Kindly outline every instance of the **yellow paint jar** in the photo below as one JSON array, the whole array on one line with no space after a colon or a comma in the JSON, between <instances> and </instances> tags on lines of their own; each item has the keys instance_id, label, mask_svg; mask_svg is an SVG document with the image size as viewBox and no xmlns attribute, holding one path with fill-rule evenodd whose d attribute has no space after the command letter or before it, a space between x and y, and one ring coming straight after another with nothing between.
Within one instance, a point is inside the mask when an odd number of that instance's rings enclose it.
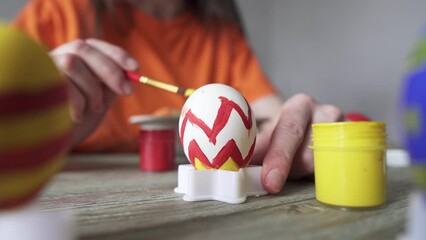
<instances>
[{"instance_id":1,"label":"yellow paint jar","mask_svg":"<svg viewBox=\"0 0 426 240\"><path fill-rule=\"evenodd\" d=\"M319 202L335 206L360 208L380 206L386 203L386 163L385 159L386 141L386 135L385 124L382 122L341 122L339 123L328 123L312 124L312 139L314 155L316 198Z\"/></svg>"}]
</instances>

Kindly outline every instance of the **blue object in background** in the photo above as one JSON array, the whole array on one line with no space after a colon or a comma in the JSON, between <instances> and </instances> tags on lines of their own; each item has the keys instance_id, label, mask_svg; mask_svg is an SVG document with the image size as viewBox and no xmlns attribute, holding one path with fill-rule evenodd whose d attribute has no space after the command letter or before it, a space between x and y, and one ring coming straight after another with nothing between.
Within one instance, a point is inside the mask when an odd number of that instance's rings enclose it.
<instances>
[{"instance_id":1,"label":"blue object in background","mask_svg":"<svg viewBox=\"0 0 426 240\"><path fill-rule=\"evenodd\" d=\"M409 75L405 81L405 84L403 92L403 116L404 121L405 143L406 147L409 152L413 165L420 164L426 164L426 64L419 70Z\"/></svg>"},{"instance_id":2,"label":"blue object in background","mask_svg":"<svg viewBox=\"0 0 426 240\"><path fill-rule=\"evenodd\" d=\"M426 24L420 38L411 55L409 58L408 63L409 70L406 78L403 84L402 97L402 113L404 132L404 138L405 146L409 153L413 165L422 165L426 166Z\"/></svg>"}]
</instances>

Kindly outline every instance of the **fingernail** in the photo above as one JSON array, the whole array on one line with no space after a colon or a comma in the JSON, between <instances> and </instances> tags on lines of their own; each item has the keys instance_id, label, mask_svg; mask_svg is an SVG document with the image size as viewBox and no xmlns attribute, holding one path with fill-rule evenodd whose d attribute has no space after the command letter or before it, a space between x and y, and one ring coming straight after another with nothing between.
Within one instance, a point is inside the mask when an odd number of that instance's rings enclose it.
<instances>
[{"instance_id":1,"label":"fingernail","mask_svg":"<svg viewBox=\"0 0 426 240\"><path fill-rule=\"evenodd\" d=\"M127 58L126 62L125 63L127 70L136 70L138 67L138 63L132 58Z\"/></svg>"},{"instance_id":2,"label":"fingernail","mask_svg":"<svg viewBox=\"0 0 426 240\"><path fill-rule=\"evenodd\" d=\"M83 117L81 115L74 112L71 113L71 118L74 123L81 123L83 121Z\"/></svg>"},{"instance_id":3,"label":"fingernail","mask_svg":"<svg viewBox=\"0 0 426 240\"><path fill-rule=\"evenodd\" d=\"M270 190L271 189L273 192L277 193L282 190L281 189L283 184L284 178L282 173L277 169L272 169L268 174L266 178L266 184Z\"/></svg>"},{"instance_id":4,"label":"fingernail","mask_svg":"<svg viewBox=\"0 0 426 240\"><path fill-rule=\"evenodd\" d=\"M125 95L129 95L132 91L132 87L130 83L126 80L122 85L122 90Z\"/></svg>"}]
</instances>

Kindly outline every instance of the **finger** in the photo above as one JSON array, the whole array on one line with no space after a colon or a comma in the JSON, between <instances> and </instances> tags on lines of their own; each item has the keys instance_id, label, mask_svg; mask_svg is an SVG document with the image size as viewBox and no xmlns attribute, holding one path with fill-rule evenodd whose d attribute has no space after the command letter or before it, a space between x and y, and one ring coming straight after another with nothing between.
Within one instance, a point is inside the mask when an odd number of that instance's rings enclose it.
<instances>
[{"instance_id":1,"label":"finger","mask_svg":"<svg viewBox=\"0 0 426 240\"><path fill-rule=\"evenodd\" d=\"M104 85L103 86L103 100L105 104L105 105L108 109L110 107L117 96L111 89Z\"/></svg>"},{"instance_id":2,"label":"finger","mask_svg":"<svg viewBox=\"0 0 426 240\"><path fill-rule=\"evenodd\" d=\"M333 105L325 104L318 104L314 107L313 122L314 123L318 123L333 122L342 121L346 118L345 117L342 111L337 107Z\"/></svg>"},{"instance_id":3,"label":"finger","mask_svg":"<svg viewBox=\"0 0 426 240\"><path fill-rule=\"evenodd\" d=\"M91 38L93 39L88 39L87 38L86 43L102 52L113 60L124 69L126 70L133 71L137 69L138 68L138 64L136 60L132 57L123 49L117 46L111 44L107 42Z\"/></svg>"},{"instance_id":4,"label":"finger","mask_svg":"<svg viewBox=\"0 0 426 240\"><path fill-rule=\"evenodd\" d=\"M61 66L62 70L80 91L84 95L87 100L88 106L92 112L97 113L101 113L104 109L104 105L102 99L103 96L100 81L92 73L84 63L79 57L73 54L62 54L54 57L54 61L60 66Z\"/></svg>"},{"instance_id":5,"label":"finger","mask_svg":"<svg viewBox=\"0 0 426 240\"><path fill-rule=\"evenodd\" d=\"M293 162L289 177L292 178L299 178L305 176L314 172L314 166L313 151L309 147L311 144L312 129L311 124L317 123L330 122L335 122L343 119L344 117L342 111L338 108L336 106L324 104L315 104L313 108L313 114L311 123L307 128L304 139L303 143L301 144Z\"/></svg>"},{"instance_id":6,"label":"finger","mask_svg":"<svg viewBox=\"0 0 426 240\"><path fill-rule=\"evenodd\" d=\"M272 134L271 138L270 145L265 156L262 172L262 182L264 187L271 193L276 193L280 191L289 173L293 159L298 149L304 138L306 128L310 120L314 100L306 95L298 95L288 100L283 106L280 114L280 118Z\"/></svg>"},{"instance_id":7,"label":"finger","mask_svg":"<svg viewBox=\"0 0 426 240\"><path fill-rule=\"evenodd\" d=\"M72 82L70 82L69 93L70 114L72 121L76 123L80 123L84 120L84 116L86 101L84 96Z\"/></svg>"},{"instance_id":8,"label":"finger","mask_svg":"<svg viewBox=\"0 0 426 240\"><path fill-rule=\"evenodd\" d=\"M268 123L262 127L264 129L259 132L258 133L256 137L255 149L254 149L252 157L251 164L258 164L258 165L262 164L265 155L269 145L271 135L273 131L273 129L275 125L274 123Z\"/></svg>"},{"instance_id":9,"label":"finger","mask_svg":"<svg viewBox=\"0 0 426 240\"><path fill-rule=\"evenodd\" d=\"M291 168L288 178L291 179L297 179L308 175L313 173L314 171L313 151L309 147L311 143L311 139L312 131L311 126L307 126L307 127L304 138L297 151L294 157Z\"/></svg>"},{"instance_id":10,"label":"finger","mask_svg":"<svg viewBox=\"0 0 426 240\"><path fill-rule=\"evenodd\" d=\"M131 85L128 80L125 79L122 68L109 57L102 52L88 44L82 40L77 40L70 43L63 45L54 51L54 52L58 54L65 53L71 53L79 56L85 63L90 69L93 74L110 88L116 93L122 95L126 95L130 94L132 89Z\"/></svg>"}]
</instances>

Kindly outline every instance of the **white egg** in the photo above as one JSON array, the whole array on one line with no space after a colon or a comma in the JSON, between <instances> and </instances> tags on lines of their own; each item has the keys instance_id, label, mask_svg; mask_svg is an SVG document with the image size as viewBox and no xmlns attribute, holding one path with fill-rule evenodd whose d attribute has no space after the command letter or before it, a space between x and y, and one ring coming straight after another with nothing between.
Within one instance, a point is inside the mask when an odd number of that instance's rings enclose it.
<instances>
[{"instance_id":1,"label":"white egg","mask_svg":"<svg viewBox=\"0 0 426 240\"><path fill-rule=\"evenodd\" d=\"M180 138L185 154L190 162L197 170L210 169L218 169L236 171L249 164L254 149L256 137L256 123L252 112L248 103L238 91L233 88L223 84L210 84L197 89L186 101L182 109L179 121L179 132Z\"/></svg>"}]
</instances>

